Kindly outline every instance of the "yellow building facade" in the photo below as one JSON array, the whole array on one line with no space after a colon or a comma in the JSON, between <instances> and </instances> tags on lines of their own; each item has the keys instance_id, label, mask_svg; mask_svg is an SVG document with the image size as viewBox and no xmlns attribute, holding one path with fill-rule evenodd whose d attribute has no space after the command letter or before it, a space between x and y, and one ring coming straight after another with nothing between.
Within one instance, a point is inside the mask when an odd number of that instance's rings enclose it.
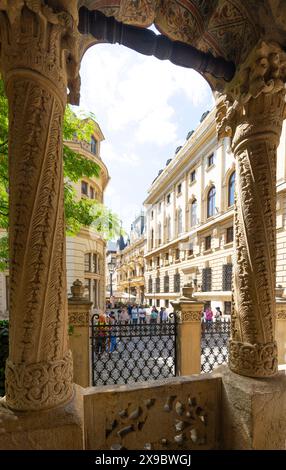
<instances>
[{"instance_id":1,"label":"yellow building facade","mask_svg":"<svg viewBox=\"0 0 286 470\"><path fill-rule=\"evenodd\" d=\"M145 270L144 258L145 242L145 218L144 214L140 214L134 221L132 225L129 239L127 243L128 244L118 243L118 250L116 256L116 284L118 293L123 301L132 303L143 304L145 295L145 280L144 276Z\"/></svg>"},{"instance_id":2,"label":"yellow building facade","mask_svg":"<svg viewBox=\"0 0 286 470\"><path fill-rule=\"evenodd\" d=\"M218 142L215 118L215 108L211 111L204 113L196 130L189 133L183 146L178 148L174 158L168 160L165 168L159 171L157 178L153 181L144 204L146 209L146 224L145 279L146 289L145 296L149 305L164 306L172 310L170 302L179 296L182 286L192 281L195 290L194 295L199 299L210 303L212 308L219 306L223 312L229 314L231 310L231 291L233 243L233 230L235 179L235 161L231 151L229 138L224 138ZM285 164L286 142L286 130L284 124L278 151L277 176L277 271L276 284L286 288L286 236L285 225L286 203L286 171Z\"/></svg>"}]
</instances>

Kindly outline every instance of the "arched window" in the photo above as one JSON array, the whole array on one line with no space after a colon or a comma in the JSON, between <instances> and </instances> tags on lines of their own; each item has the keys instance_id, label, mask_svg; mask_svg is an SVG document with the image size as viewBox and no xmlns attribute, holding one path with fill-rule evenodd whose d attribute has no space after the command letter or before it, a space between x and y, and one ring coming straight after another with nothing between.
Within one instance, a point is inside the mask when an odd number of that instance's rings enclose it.
<instances>
[{"instance_id":1,"label":"arched window","mask_svg":"<svg viewBox=\"0 0 286 470\"><path fill-rule=\"evenodd\" d=\"M228 186L228 205L229 207L233 205L234 204L235 190L235 170L230 176Z\"/></svg>"},{"instance_id":2,"label":"arched window","mask_svg":"<svg viewBox=\"0 0 286 470\"><path fill-rule=\"evenodd\" d=\"M191 228L197 224L197 201L198 200L194 199L191 204L190 221Z\"/></svg>"},{"instance_id":3,"label":"arched window","mask_svg":"<svg viewBox=\"0 0 286 470\"><path fill-rule=\"evenodd\" d=\"M177 214L178 219L177 222L178 231L178 235L182 233L183 231L183 217L182 210L183 209L179 208Z\"/></svg>"},{"instance_id":4,"label":"arched window","mask_svg":"<svg viewBox=\"0 0 286 470\"><path fill-rule=\"evenodd\" d=\"M215 203L216 189L214 186L209 190L207 198L207 219L215 214Z\"/></svg>"}]
</instances>

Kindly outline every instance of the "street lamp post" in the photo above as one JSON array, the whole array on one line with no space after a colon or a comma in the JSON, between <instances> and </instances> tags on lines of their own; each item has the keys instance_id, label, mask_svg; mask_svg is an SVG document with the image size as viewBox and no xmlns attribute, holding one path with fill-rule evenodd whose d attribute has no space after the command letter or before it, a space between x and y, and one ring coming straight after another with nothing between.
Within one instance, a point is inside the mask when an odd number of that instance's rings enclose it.
<instances>
[{"instance_id":1,"label":"street lamp post","mask_svg":"<svg viewBox=\"0 0 286 470\"><path fill-rule=\"evenodd\" d=\"M129 285L129 304L130 302L130 284L131 280L129 277L128 281Z\"/></svg>"},{"instance_id":2,"label":"street lamp post","mask_svg":"<svg viewBox=\"0 0 286 470\"><path fill-rule=\"evenodd\" d=\"M115 264L113 260L111 260L108 264L108 268L110 275L110 299L112 298L113 294L113 284L112 286L113 282L112 277L115 270Z\"/></svg>"}]
</instances>

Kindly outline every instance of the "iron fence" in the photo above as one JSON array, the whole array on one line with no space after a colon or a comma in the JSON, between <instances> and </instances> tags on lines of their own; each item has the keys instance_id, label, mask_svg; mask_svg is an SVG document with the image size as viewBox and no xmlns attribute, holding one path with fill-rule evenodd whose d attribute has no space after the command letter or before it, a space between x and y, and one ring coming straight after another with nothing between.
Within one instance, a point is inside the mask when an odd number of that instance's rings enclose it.
<instances>
[{"instance_id":1,"label":"iron fence","mask_svg":"<svg viewBox=\"0 0 286 470\"><path fill-rule=\"evenodd\" d=\"M230 335L230 318L224 318L219 321L211 322L206 322L202 323L201 352L201 372L211 372L215 366L227 363L228 357L228 343Z\"/></svg>"},{"instance_id":2,"label":"iron fence","mask_svg":"<svg viewBox=\"0 0 286 470\"><path fill-rule=\"evenodd\" d=\"M167 323L131 324L118 323L111 325L106 323L102 324L98 324L98 314L92 316L91 333L92 375L92 385L122 384L133 383L170 377L176 375L176 347L177 325L175 316L170 317Z\"/></svg>"}]
</instances>

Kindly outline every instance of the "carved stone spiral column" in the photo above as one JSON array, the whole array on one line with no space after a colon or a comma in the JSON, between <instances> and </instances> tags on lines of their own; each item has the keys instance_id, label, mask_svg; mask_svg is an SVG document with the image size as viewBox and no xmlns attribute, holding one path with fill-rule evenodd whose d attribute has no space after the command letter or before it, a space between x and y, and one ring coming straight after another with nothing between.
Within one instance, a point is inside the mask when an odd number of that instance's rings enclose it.
<instances>
[{"instance_id":1,"label":"carved stone spiral column","mask_svg":"<svg viewBox=\"0 0 286 470\"><path fill-rule=\"evenodd\" d=\"M275 340L275 289L276 267L276 151L279 141L285 110L285 100L286 56L277 44L261 42L238 72L225 97L218 104L217 118L219 135L225 134L232 135L232 147L236 161L236 173L235 230L235 244L233 290L232 332L229 351L229 368L239 374L254 377L267 377L277 373L277 346Z\"/></svg>"},{"instance_id":2,"label":"carved stone spiral column","mask_svg":"<svg viewBox=\"0 0 286 470\"><path fill-rule=\"evenodd\" d=\"M6 366L6 398L8 406L17 410L38 410L55 406L70 399L73 393L72 357L67 345L67 309L65 251L65 228L63 198L62 131L62 124L68 85L73 102L78 91L74 88L78 85L77 41L75 21L68 11L55 12L40 0L27 0L8 3L0 13L0 68L4 78L9 104L9 161L10 225L9 229L10 247L10 345L9 356Z\"/></svg>"}]
</instances>

